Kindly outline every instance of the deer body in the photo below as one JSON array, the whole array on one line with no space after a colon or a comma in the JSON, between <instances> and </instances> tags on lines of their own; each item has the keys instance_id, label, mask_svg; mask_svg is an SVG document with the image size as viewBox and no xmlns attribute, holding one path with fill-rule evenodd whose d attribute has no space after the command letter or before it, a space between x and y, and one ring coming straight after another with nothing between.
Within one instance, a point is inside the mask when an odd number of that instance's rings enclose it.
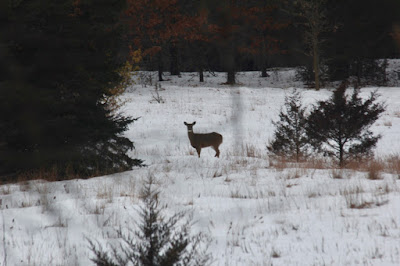
<instances>
[{"instance_id":1,"label":"deer body","mask_svg":"<svg viewBox=\"0 0 400 266\"><path fill-rule=\"evenodd\" d=\"M220 154L219 147L223 140L223 138L221 134L215 132L202 134L194 133L193 131L193 127L196 123L195 121L191 124L185 122L183 123L187 126L188 132L188 136L192 147L195 148L198 154L198 157L200 157L201 149L207 147L212 147L216 152L216 153L215 157L219 157Z\"/></svg>"}]
</instances>

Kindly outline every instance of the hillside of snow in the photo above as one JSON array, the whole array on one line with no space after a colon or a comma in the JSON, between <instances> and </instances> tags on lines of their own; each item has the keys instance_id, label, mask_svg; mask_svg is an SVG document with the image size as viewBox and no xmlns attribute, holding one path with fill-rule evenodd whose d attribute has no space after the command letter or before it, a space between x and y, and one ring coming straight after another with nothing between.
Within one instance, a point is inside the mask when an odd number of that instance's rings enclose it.
<instances>
[{"instance_id":1,"label":"hillside of snow","mask_svg":"<svg viewBox=\"0 0 400 266\"><path fill-rule=\"evenodd\" d=\"M330 96L333 88L318 91L303 88L302 83L296 80L294 69L278 69L270 72L267 79L260 78L258 72L240 72L237 77L239 86L221 85L225 80L224 73L207 73L204 84L200 84L196 73L182 73L181 77L166 76L167 81L161 82L159 89L155 91L155 75L147 72L140 73L141 79L122 96L127 102L122 111L126 115L139 118L125 134L134 141L136 149L130 152L131 157L143 159L148 166L121 173L84 180L73 180L57 182L34 181L0 186L0 265L92 265L90 259L93 255L89 248L87 238L96 240L106 248L108 242L117 240L116 228L134 228L137 220L141 186L148 176L155 176L160 193L160 201L167 206L166 212L170 214L183 210L191 211L196 222L192 227L193 232L202 232L210 236L209 251L212 256L211 265L400 265L400 172L382 171L380 180L369 180L367 170L321 168L317 160L306 165L274 161L269 157L266 147L274 132L272 121L277 119L286 95L290 94L293 87L298 88L307 107ZM397 74L393 70L390 74L392 87L367 87L361 89L360 96L368 96L371 91L379 90L379 100L386 103L387 109L372 127L372 132L382 135L375 150L376 159L388 160L400 155L400 87L397 83ZM190 145L184 120L189 123L196 121L194 133L219 132L223 137L220 159L214 157L215 152L210 148L203 148L200 159ZM334 178L337 174L343 178Z\"/></svg>"}]
</instances>

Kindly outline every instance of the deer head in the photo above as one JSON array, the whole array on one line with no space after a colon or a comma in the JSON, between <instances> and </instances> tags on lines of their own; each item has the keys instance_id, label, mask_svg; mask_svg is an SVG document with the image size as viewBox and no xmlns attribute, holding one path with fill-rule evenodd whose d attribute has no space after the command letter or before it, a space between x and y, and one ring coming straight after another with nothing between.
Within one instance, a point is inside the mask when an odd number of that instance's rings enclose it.
<instances>
[{"instance_id":1,"label":"deer head","mask_svg":"<svg viewBox=\"0 0 400 266\"><path fill-rule=\"evenodd\" d=\"M194 122L190 124L190 123L185 122L183 123L187 126L188 132L193 132L193 127L196 123L196 121L194 121Z\"/></svg>"}]
</instances>

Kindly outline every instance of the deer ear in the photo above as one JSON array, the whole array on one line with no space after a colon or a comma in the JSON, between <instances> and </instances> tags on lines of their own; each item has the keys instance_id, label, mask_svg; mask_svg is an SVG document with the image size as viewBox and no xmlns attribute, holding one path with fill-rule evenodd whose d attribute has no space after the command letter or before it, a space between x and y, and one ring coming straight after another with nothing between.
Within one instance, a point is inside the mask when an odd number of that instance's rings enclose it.
<instances>
[{"instance_id":1,"label":"deer ear","mask_svg":"<svg viewBox=\"0 0 400 266\"><path fill-rule=\"evenodd\" d=\"M194 121L192 125L195 125L196 123L196 121Z\"/></svg>"},{"instance_id":2,"label":"deer ear","mask_svg":"<svg viewBox=\"0 0 400 266\"><path fill-rule=\"evenodd\" d=\"M187 125L186 121L185 123L184 121L184 125Z\"/></svg>"}]
</instances>

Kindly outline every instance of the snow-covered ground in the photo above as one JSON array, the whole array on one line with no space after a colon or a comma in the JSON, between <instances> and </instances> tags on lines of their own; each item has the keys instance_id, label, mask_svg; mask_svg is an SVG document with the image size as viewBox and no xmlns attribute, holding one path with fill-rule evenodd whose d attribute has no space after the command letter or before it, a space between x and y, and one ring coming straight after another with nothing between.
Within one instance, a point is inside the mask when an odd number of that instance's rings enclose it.
<instances>
[{"instance_id":1,"label":"snow-covered ground","mask_svg":"<svg viewBox=\"0 0 400 266\"><path fill-rule=\"evenodd\" d=\"M0 265L91 265L90 259L93 255L88 246L87 237L104 245L118 237L114 229L133 227L136 221L141 186L149 175L156 177L161 193L160 200L168 206L167 211L171 213L182 210L192 211L196 222L192 228L194 232L204 232L210 237L209 250L213 257L212 265L400 265L400 182L398 174L382 173L383 180L368 180L366 172L351 170L343 171L274 163L269 159L266 146L274 131L271 120L276 120L285 97L293 87L299 88L306 106L329 97L332 89L323 89L318 91L303 89L301 83L295 80L295 71L291 69L271 70L269 79L262 79L257 72L237 73L240 85L232 87L224 85L224 73L207 74L205 84L199 84L196 73L183 73L180 78L167 76L157 94L149 79L131 87L123 97L129 101L122 110L125 114L140 118L125 134L134 141L136 148L131 155L145 160L148 167L117 174L89 179L58 182L35 181L21 184L4 185L0 187ZM382 96L378 99L387 103L387 110L373 126L373 131L382 135L375 151L377 159L400 154L400 86L383 88L363 88L360 95L366 95L377 89ZM196 122L194 132L218 132L224 136L220 158L214 158L215 152L209 148L203 149L201 159L190 145L184 122ZM332 178L339 172L343 179ZM359 204L361 208L351 208L352 204Z\"/></svg>"}]
</instances>

